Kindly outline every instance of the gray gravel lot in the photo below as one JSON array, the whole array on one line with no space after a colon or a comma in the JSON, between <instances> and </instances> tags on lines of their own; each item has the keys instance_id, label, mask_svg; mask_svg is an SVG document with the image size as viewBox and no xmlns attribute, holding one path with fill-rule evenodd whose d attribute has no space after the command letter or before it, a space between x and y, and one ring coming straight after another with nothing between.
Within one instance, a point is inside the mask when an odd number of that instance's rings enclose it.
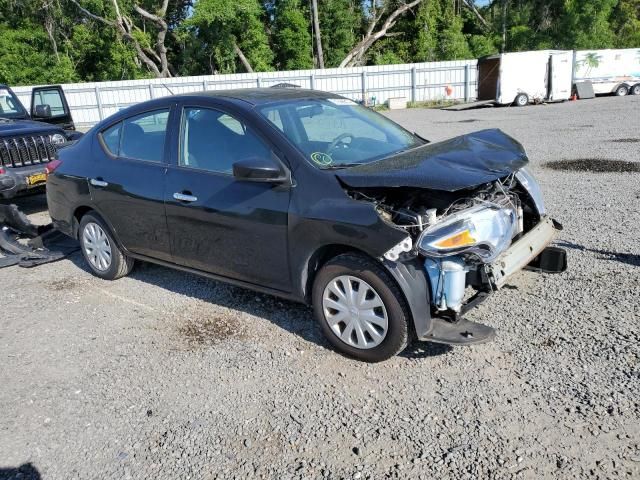
<instances>
[{"instance_id":1,"label":"gray gravel lot","mask_svg":"<svg viewBox=\"0 0 640 480\"><path fill-rule=\"evenodd\" d=\"M0 478L9 478L20 465L44 479L137 478L564 478L640 478L640 301L640 173L597 173L548 170L546 161L591 158L640 162L640 98L606 98L553 105L454 112L418 109L389 112L389 116L433 141L479 129L498 127L519 139L530 153L532 169L542 185L550 212L566 226L557 242L568 249L570 271L560 275L519 274L510 285L468 315L499 329L496 341L486 345L452 348L421 342L385 364L369 365L349 360L331 351L314 323L309 308L165 268L142 263L129 278L107 283L90 275L79 256L33 269L0 269ZM46 222L44 199L36 197L18 202L39 222Z\"/></svg>"}]
</instances>

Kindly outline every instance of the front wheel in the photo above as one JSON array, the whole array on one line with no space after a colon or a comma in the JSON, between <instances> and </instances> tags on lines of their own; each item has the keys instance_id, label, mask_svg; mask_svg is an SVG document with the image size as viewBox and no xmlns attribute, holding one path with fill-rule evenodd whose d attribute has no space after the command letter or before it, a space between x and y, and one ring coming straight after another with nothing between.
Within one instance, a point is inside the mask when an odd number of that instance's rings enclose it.
<instances>
[{"instance_id":1,"label":"front wheel","mask_svg":"<svg viewBox=\"0 0 640 480\"><path fill-rule=\"evenodd\" d=\"M106 280L114 280L127 275L133 268L134 261L125 255L114 240L106 224L96 215L92 213L88 213L82 217L79 228L79 239L81 246L82 253L89 267L94 275Z\"/></svg>"},{"instance_id":2,"label":"front wheel","mask_svg":"<svg viewBox=\"0 0 640 480\"><path fill-rule=\"evenodd\" d=\"M389 359L406 348L409 337L409 325L410 317L404 296L397 285L383 267L364 256L353 254L343 254L329 261L318 273L313 286L313 304L315 316L325 336L336 349L345 355L367 362L377 362Z\"/></svg>"}]
</instances>

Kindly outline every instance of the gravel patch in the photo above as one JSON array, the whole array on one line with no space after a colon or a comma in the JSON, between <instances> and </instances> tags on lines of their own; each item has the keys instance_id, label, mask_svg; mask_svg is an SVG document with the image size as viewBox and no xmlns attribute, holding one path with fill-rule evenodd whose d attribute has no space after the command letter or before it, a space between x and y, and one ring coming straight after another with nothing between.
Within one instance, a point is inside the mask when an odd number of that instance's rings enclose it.
<instances>
[{"instance_id":1,"label":"gravel patch","mask_svg":"<svg viewBox=\"0 0 640 480\"><path fill-rule=\"evenodd\" d=\"M523 143L546 197L547 208L566 227L556 243L568 250L570 270L560 275L519 274L508 286L469 314L470 319L494 326L499 331L494 343L456 348L420 342L384 364L368 365L347 359L329 350L307 307L162 267L142 263L128 278L104 283L87 272L78 253L63 261L31 269L11 268L0 270L0 478L60 479L189 478L326 478L330 479L429 478L471 479L570 478L640 478L640 353L639 340L640 252L637 233L640 222L640 173L551 170L546 162L604 158L624 162L640 162L638 145L613 139L638 139L640 97L611 97L553 105L475 110L464 112L414 109L388 112L389 116L434 142L482 128L500 128ZM47 221L42 196L18 201L35 221Z\"/></svg>"}]
</instances>

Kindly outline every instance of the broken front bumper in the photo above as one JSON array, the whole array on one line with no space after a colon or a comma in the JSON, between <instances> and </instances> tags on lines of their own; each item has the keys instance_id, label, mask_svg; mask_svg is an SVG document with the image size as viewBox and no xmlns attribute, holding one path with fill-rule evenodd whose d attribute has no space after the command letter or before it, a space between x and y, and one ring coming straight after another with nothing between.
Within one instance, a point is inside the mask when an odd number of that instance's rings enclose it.
<instances>
[{"instance_id":1,"label":"broken front bumper","mask_svg":"<svg viewBox=\"0 0 640 480\"><path fill-rule=\"evenodd\" d=\"M556 221L549 217L544 217L539 224L514 243L488 267L490 281L493 288L500 289L513 274L523 269L534 262L542 263L540 257L554 256L553 264L555 268L543 269L547 271L560 272L566 270L566 254L563 250L555 249L551 252L546 252L547 247L554 239L561 227Z\"/></svg>"}]
</instances>

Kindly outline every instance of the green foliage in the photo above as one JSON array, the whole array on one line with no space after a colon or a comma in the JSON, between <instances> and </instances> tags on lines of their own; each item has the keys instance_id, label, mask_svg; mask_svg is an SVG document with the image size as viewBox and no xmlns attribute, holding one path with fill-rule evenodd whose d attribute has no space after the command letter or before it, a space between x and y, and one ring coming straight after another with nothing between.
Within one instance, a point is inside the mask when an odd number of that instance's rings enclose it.
<instances>
[{"instance_id":1,"label":"green foliage","mask_svg":"<svg viewBox=\"0 0 640 480\"><path fill-rule=\"evenodd\" d=\"M487 24L480 21L470 9L450 0L424 0L396 20L388 35L376 41L361 59L367 64L386 64L474 58L495 53L503 48L503 25L505 30L504 50L515 51L554 48L573 49L640 48L640 0L497 0L489 2L475 2ZM314 63L310 19L310 0L171 0L165 18L169 27L165 42L173 75L245 72L246 68L235 47L239 48L254 71L312 68ZM139 58L132 43L118 34L116 29L87 17L72 2L57 0L0 0L0 81L18 84L131 79L151 76L150 71ZM317 0L326 67L336 67L364 36L373 13L382 14L378 27L391 12L403 4L405 0ZM162 0L117 0L120 10L134 26L133 35L152 55L156 45L157 26L134 11L134 2L151 13L158 13ZM95 14L111 20L115 19L114 0L78 0L82 6Z\"/></svg>"},{"instance_id":2,"label":"green foliage","mask_svg":"<svg viewBox=\"0 0 640 480\"><path fill-rule=\"evenodd\" d=\"M209 65L210 73L232 73L246 71L233 46L237 44L255 71L264 71L272 69L273 55L268 42L263 22L264 10L257 0L199 0L195 5L192 16L184 22L186 37L193 47L187 50L187 54L203 60L205 65ZM188 73L198 74L202 72L199 61L189 67L194 70Z\"/></svg>"},{"instance_id":3,"label":"green foliage","mask_svg":"<svg viewBox=\"0 0 640 480\"><path fill-rule=\"evenodd\" d=\"M325 63L325 67L336 67L356 43L362 23L362 12L361 5L353 0L318 0L319 19L321 27L321 35L324 53Z\"/></svg>"},{"instance_id":4,"label":"green foliage","mask_svg":"<svg viewBox=\"0 0 640 480\"><path fill-rule=\"evenodd\" d=\"M5 23L0 23L0 83L20 85L73 82L79 79L70 58L61 53L58 60L53 54L44 28L33 24L20 27L11 27Z\"/></svg>"},{"instance_id":5,"label":"green foliage","mask_svg":"<svg viewBox=\"0 0 640 480\"><path fill-rule=\"evenodd\" d=\"M275 6L272 39L276 56L278 70L308 69L313 67L309 13L308 8L302 5L299 0L276 0Z\"/></svg>"},{"instance_id":6,"label":"green foliage","mask_svg":"<svg viewBox=\"0 0 640 480\"><path fill-rule=\"evenodd\" d=\"M79 72L84 72L84 81L104 81L126 79L134 79L148 77L149 73L136 62L135 52L132 46L118 39L114 31L104 28L98 36L89 25L83 24L72 26L71 35L62 45L68 53L73 62L75 70Z\"/></svg>"},{"instance_id":7,"label":"green foliage","mask_svg":"<svg viewBox=\"0 0 640 480\"><path fill-rule=\"evenodd\" d=\"M616 46L619 48L636 48L640 47L640 0L620 0L614 10L612 17L612 26L617 37Z\"/></svg>"}]
</instances>

